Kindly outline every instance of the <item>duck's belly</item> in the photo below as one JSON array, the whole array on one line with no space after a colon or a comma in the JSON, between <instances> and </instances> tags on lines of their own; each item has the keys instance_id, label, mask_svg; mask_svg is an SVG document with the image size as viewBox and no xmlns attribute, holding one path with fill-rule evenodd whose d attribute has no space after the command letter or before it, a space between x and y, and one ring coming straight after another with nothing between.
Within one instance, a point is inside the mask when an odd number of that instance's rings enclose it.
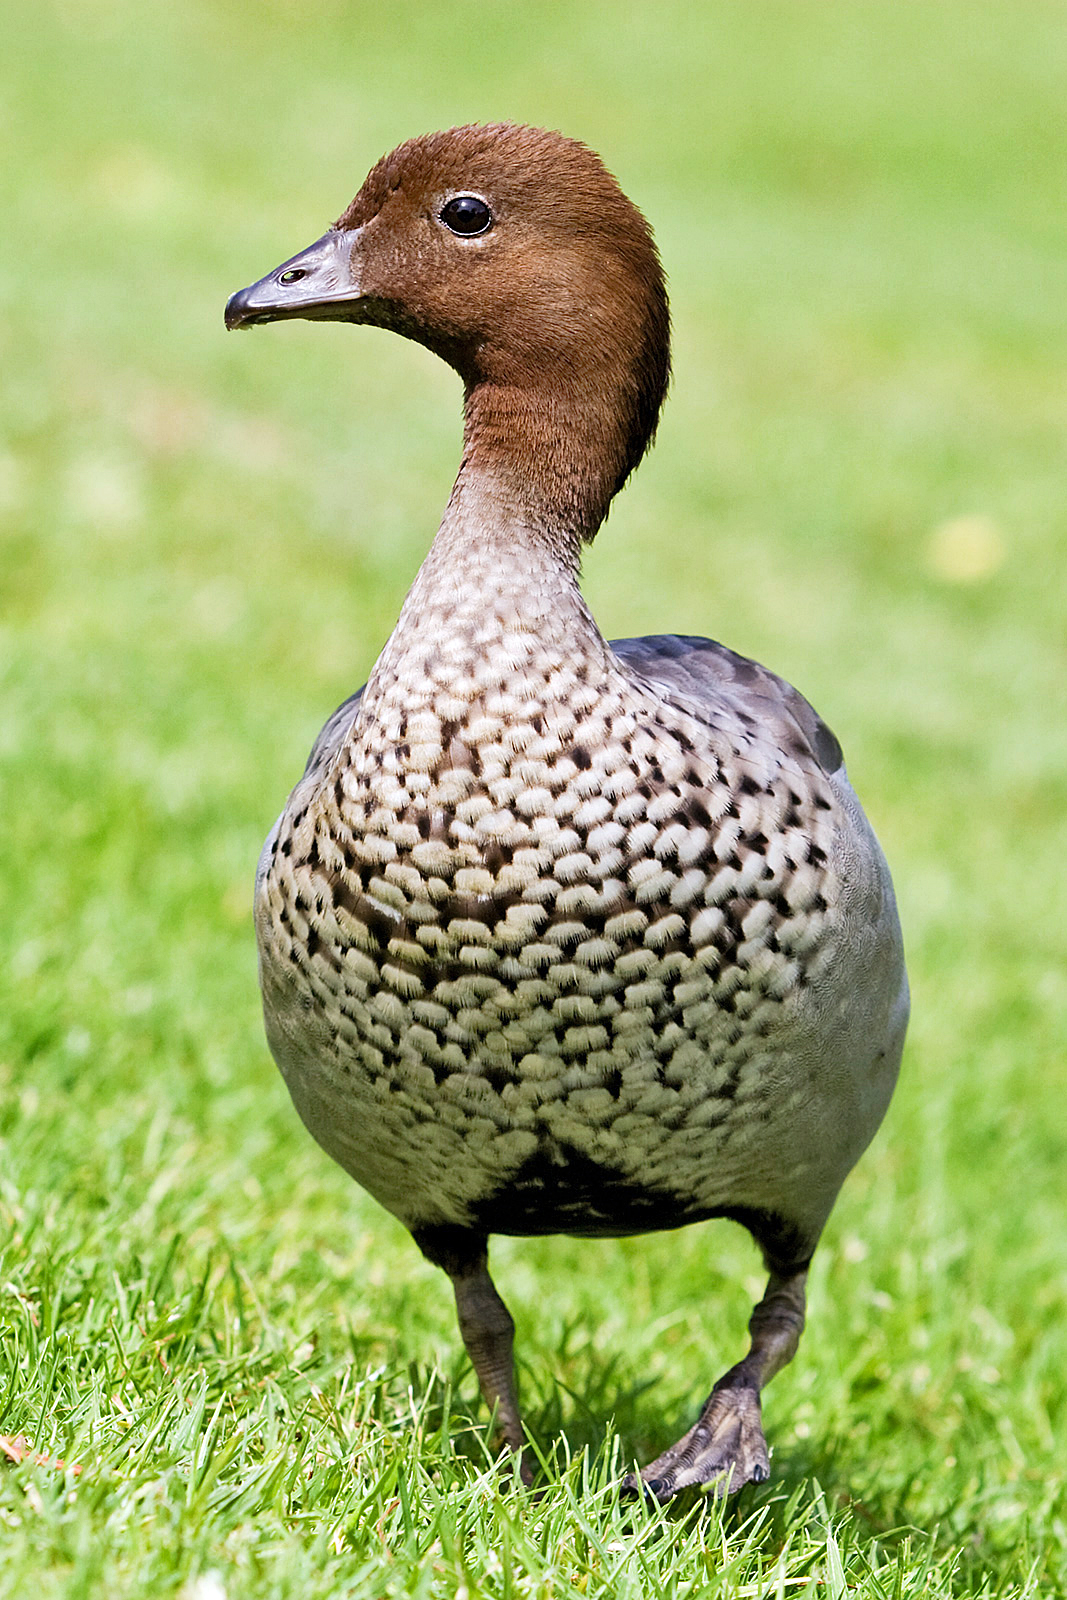
<instances>
[{"instance_id":1,"label":"duck's belly","mask_svg":"<svg viewBox=\"0 0 1067 1600\"><path fill-rule=\"evenodd\" d=\"M313 985L275 970L268 955L262 965L269 1040L302 1117L331 1155L410 1226L447 1222L482 1226L493 1232L631 1232L667 1226L713 1212L738 1193L766 1155L769 1122L785 1124L813 1092L809 1074L799 1062L786 1083L775 1044L781 1002L763 997L744 1020L718 1010L709 983L693 962L666 962L679 981L669 988L660 973L664 963L644 964L638 994L616 982L594 996L581 991L579 974L569 974L554 997L538 979L536 996L453 979L454 996L401 1008L385 985L358 999L342 982L331 994L328 974ZM667 1020L668 996L685 987L684 1010Z\"/></svg>"},{"instance_id":2,"label":"duck's belly","mask_svg":"<svg viewBox=\"0 0 1067 1600\"><path fill-rule=\"evenodd\" d=\"M672 1226L711 1215L767 1212L793 1218L817 1234L840 1183L879 1122L896 1071L891 963L879 957L876 917L857 939L830 868L831 845L793 830L728 829L719 862L710 832L707 861L693 863L652 855L596 879L589 850L558 857L520 892L503 890L487 864L431 873L402 851L354 876L331 871L320 836L300 850L300 812L285 818L256 898L261 974L269 1042L304 1121L327 1151L410 1228L455 1224L487 1232L624 1234ZM827 836L840 821L824 810L817 820Z\"/></svg>"}]
</instances>

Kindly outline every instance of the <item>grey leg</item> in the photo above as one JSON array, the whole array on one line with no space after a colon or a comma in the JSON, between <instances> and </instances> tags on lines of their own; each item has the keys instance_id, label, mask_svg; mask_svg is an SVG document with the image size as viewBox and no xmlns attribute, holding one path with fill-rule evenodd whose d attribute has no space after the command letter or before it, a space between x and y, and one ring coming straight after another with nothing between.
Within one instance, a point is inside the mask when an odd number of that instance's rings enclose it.
<instances>
[{"instance_id":1,"label":"grey leg","mask_svg":"<svg viewBox=\"0 0 1067 1600\"><path fill-rule=\"evenodd\" d=\"M489 1274L486 1240L478 1236L442 1229L416 1234L416 1241L425 1254L448 1273L453 1286L461 1335L475 1371L483 1398L495 1416L500 1441L517 1455L520 1478L526 1484L532 1483L532 1471L524 1455L524 1438L513 1366L514 1323Z\"/></svg>"},{"instance_id":2,"label":"grey leg","mask_svg":"<svg viewBox=\"0 0 1067 1600\"><path fill-rule=\"evenodd\" d=\"M716 1481L716 1493L732 1493L748 1482L764 1482L769 1474L769 1461L761 1423L760 1390L796 1353L805 1318L806 1267L791 1274L771 1273L763 1299L756 1305L749 1323L751 1342L748 1354L716 1383L694 1427L636 1477L629 1474L624 1487L636 1490L640 1485L662 1502L684 1487Z\"/></svg>"}]
</instances>

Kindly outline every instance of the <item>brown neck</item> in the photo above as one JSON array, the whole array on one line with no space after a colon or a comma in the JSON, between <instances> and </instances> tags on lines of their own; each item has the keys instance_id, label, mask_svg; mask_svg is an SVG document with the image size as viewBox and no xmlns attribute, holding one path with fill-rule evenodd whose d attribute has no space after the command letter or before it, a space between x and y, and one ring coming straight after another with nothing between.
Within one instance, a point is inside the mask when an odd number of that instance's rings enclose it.
<instances>
[{"instance_id":1,"label":"brown neck","mask_svg":"<svg viewBox=\"0 0 1067 1600\"><path fill-rule=\"evenodd\" d=\"M468 388L464 407L464 444L459 484L475 475L498 484L502 498L527 522L557 542L569 565L577 567L581 543L591 541L607 513L611 498L625 473L625 428L612 407L597 406L590 398L482 381Z\"/></svg>"}]
</instances>

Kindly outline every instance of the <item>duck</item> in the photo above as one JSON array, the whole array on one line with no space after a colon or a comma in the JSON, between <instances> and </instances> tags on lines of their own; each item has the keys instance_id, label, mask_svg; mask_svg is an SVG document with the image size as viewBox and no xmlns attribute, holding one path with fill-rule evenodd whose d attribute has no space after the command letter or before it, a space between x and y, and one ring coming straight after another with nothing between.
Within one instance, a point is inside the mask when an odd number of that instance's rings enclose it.
<instances>
[{"instance_id":1,"label":"duck","mask_svg":"<svg viewBox=\"0 0 1067 1600\"><path fill-rule=\"evenodd\" d=\"M887 862L847 777L839 742L801 693L767 668L710 639L668 633L607 642L580 593L580 558L656 433L670 374L670 322L664 273L648 222L590 147L550 130L498 122L413 137L377 162L339 220L312 244L227 301L228 329L298 318L387 327L442 357L463 380L463 455L440 526L367 682L328 718L258 861L254 908L266 1036L300 1117L323 1149L404 1226L453 1286L460 1332L507 1460L532 1482L513 1364L514 1323L489 1274L490 1236L621 1237L726 1217L746 1227L763 1255L768 1285L750 1317L748 1352L714 1383L693 1426L624 1485L662 1502L689 1486L724 1495L769 1477L761 1391L799 1347L809 1263L843 1182L881 1123L897 1077L909 1006L900 924Z\"/></svg>"}]
</instances>

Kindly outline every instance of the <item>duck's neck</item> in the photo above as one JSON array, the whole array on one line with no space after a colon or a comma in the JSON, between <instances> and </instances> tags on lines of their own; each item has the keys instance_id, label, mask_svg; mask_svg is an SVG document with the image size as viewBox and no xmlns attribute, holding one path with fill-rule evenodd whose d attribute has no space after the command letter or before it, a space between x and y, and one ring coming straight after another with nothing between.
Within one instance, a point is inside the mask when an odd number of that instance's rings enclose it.
<instances>
[{"instance_id":1,"label":"duck's neck","mask_svg":"<svg viewBox=\"0 0 1067 1600\"><path fill-rule=\"evenodd\" d=\"M566 671L610 670L611 654L579 592L579 553L583 530L589 525L565 514L558 494L548 492L549 477L558 471L561 452L546 447L537 472L523 463L513 430L509 451L503 411L496 410L489 425L484 411L475 422L469 408L463 461L439 530L408 595L396 627L376 665L364 700L370 714L388 721L388 708L414 696L470 702L508 681L521 683L526 675L535 693L550 660Z\"/></svg>"},{"instance_id":2,"label":"duck's neck","mask_svg":"<svg viewBox=\"0 0 1067 1600\"><path fill-rule=\"evenodd\" d=\"M536 529L556 547L559 561L575 573L582 543L591 541L606 516L611 499L628 469L627 451L631 426L617 363L611 369L586 371L579 384L574 373L537 387L485 380L468 386L465 398L463 460L457 487L472 478L493 483L510 525L517 520Z\"/></svg>"},{"instance_id":3,"label":"duck's neck","mask_svg":"<svg viewBox=\"0 0 1067 1600\"><path fill-rule=\"evenodd\" d=\"M386 654L432 649L446 654L475 653L507 634L519 650L523 640L570 640L577 649L590 634L599 636L578 588L577 542L567 531L538 517L508 481L476 461L464 460L438 532L409 592Z\"/></svg>"}]
</instances>

